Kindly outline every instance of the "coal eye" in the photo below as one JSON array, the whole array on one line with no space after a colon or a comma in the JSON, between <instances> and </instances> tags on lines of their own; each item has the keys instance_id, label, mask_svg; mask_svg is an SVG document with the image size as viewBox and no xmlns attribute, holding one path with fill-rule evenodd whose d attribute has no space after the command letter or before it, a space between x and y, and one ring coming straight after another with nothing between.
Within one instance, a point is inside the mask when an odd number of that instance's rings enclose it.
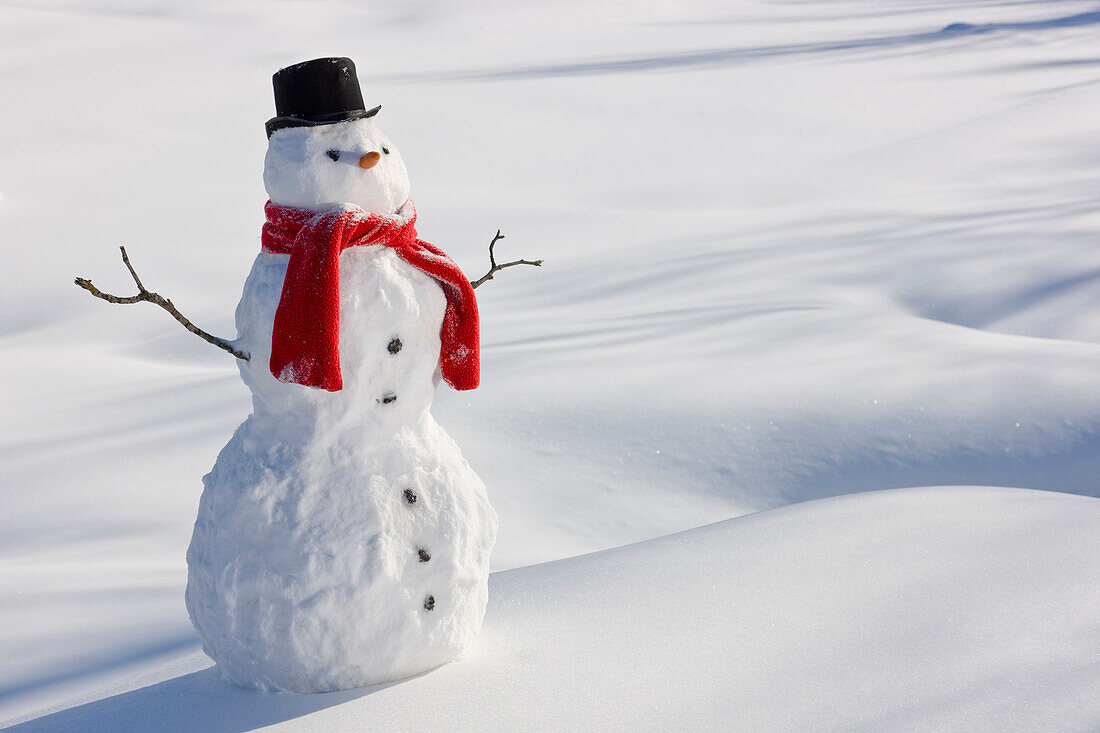
<instances>
[{"instance_id":1,"label":"coal eye","mask_svg":"<svg viewBox=\"0 0 1100 733\"><path fill-rule=\"evenodd\" d=\"M334 161L338 161L340 156L340 152L334 149L326 152L326 155Z\"/></svg>"},{"instance_id":2,"label":"coal eye","mask_svg":"<svg viewBox=\"0 0 1100 733\"><path fill-rule=\"evenodd\" d=\"M385 147L383 145L382 150L382 152L385 154L389 154L390 151Z\"/></svg>"}]
</instances>

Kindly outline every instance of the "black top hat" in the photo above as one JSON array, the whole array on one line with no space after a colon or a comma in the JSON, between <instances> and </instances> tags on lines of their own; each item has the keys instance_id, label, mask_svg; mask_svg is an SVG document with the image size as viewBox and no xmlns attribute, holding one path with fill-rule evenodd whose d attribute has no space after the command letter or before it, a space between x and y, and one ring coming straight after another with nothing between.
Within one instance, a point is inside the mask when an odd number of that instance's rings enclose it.
<instances>
[{"instance_id":1,"label":"black top hat","mask_svg":"<svg viewBox=\"0 0 1100 733\"><path fill-rule=\"evenodd\" d=\"M366 111L356 72L352 59L331 57L311 60L280 69L272 77L276 109L276 116L266 122L267 137L270 138L274 131L283 128L332 124L357 119L372 117L380 111L381 105Z\"/></svg>"}]
</instances>

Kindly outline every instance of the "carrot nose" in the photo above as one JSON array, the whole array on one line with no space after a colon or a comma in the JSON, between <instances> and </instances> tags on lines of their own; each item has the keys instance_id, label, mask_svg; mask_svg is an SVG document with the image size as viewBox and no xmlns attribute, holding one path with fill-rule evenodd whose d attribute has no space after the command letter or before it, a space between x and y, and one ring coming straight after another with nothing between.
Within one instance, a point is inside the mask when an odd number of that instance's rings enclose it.
<instances>
[{"instance_id":1,"label":"carrot nose","mask_svg":"<svg viewBox=\"0 0 1100 733\"><path fill-rule=\"evenodd\" d=\"M362 156L359 160L359 166L364 169L372 168L376 164L377 164L381 157L380 153L373 151L371 151Z\"/></svg>"}]
</instances>

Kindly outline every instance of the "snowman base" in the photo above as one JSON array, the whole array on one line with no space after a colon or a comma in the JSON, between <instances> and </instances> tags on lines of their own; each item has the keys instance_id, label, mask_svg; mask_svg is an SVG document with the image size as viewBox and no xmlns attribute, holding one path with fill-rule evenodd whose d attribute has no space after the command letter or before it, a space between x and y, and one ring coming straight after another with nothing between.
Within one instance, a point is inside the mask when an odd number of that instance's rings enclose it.
<instances>
[{"instance_id":1,"label":"snowman base","mask_svg":"<svg viewBox=\"0 0 1100 733\"><path fill-rule=\"evenodd\" d=\"M187 607L207 653L232 683L258 689L310 693L362 687L421 674L456 658L476 638L485 612L489 555L496 530L496 519L481 483L448 435L426 413L420 424L364 449L341 451L328 444L263 444L253 417L241 425L206 478L188 559ZM400 464L415 456L415 467L402 471Z\"/></svg>"}]
</instances>

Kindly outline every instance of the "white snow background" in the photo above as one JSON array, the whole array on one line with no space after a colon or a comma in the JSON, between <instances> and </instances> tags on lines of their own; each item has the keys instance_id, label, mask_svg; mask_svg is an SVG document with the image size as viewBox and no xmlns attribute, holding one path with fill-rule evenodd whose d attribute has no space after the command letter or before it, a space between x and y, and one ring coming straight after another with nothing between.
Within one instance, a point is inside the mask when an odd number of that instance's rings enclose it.
<instances>
[{"instance_id":1,"label":"white snow background","mask_svg":"<svg viewBox=\"0 0 1100 733\"><path fill-rule=\"evenodd\" d=\"M0 6L0 362L3 366L0 442L0 724L19 730L540 730L1100 730L1100 500L1100 415L1100 3L1012 0L660 1L583 0L439 3L5 0ZM71 284L78 274L120 295L134 290L116 249L124 243L142 279L204 328L232 338L232 314L260 238L265 120L273 114L270 75L282 65L329 54L355 58L367 103L384 105L378 122L401 147L413 184L420 236L446 249L473 278L486 269L486 242L501 227L500 257L546 258L545 267L508 269L482 288L483 386L473 394L440 390L434 412L485 481L501 520L484 632L467 657L424 676L386 686L315 696L265 694L226 685L204 656L184 610L185 555L205 471L250 407L231 357L196 339L153 305L106 305Z\"/></svg>"}]
</instances>

